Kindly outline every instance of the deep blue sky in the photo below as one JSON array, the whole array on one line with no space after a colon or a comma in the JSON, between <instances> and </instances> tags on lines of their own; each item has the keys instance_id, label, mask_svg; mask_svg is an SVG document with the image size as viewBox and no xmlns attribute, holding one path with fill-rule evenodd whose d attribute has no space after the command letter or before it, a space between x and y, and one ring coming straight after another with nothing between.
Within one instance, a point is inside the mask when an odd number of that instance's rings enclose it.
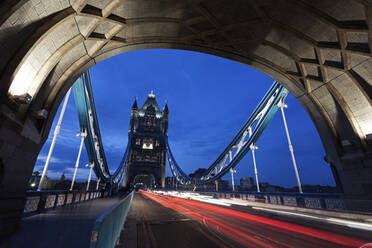
<instances>
[{"instance_id":1,"label":"deep blue sky","mask_svg":"<svg viewBox=\"0 0 372 248\"><path fill-rule=\"evenodd\" d=\"M169 141L174 154L179 164L188 174L199 168L209 166L239 130L273 82L268 76L248 66L223 58L189 51L156 49L130 52L113 57L97 64L90 71L96 105L105 152L111 171L115 170L121 159L127 143L128 126L131 106L136 95L141 107L149 93L152 89L160 106L162 109L167 98L170 112L169 131ZM323 159L325 153L318 134L310 118L302 107L293 96L289 95L285 102L290 106L285 111L301 179L304 184L335 185L330 169ZM280 112L278 112L257 143L256 159L260 181L283 186L296 186L296 181ZM64 170L66 177L71 178L80 140L75 135L79 128L73 95L71 95L62 125L48 173L48 177L59 178ZM249 152L237 167L237 180L243 175L253 176L252 156ZM39 155L35 169L41 171L51 142L52 132ZM84 148L78 173L78 180L86 180L89 170L84 167L88 160ZM54 120L53 131L58 118L59 112ZM166 175L170 175L168 166ZM230 174L224 178L230 180Z\"/></svg>"}]
</instances>

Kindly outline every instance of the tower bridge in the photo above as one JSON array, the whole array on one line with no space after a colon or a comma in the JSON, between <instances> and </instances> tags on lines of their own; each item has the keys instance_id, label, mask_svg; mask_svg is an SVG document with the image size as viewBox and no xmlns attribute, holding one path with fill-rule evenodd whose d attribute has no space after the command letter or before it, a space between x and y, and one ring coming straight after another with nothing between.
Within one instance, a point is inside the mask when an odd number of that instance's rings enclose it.
<instances>
[{"instance_id":1,"label":"tower bridge","mask_svg":"<svg viewBox=\"0 0 372 248\"><path fill-rule=\"evenodd\" d=\"M198 221L223 234L229 246L231 240L239 241L240 245L267 246L275 242L275 246L298 245L300 241L287 238L277 240L269 237L283 237L283 231L295 233L295 238L304 239L308 245L362 247L368 239L371 190L372 154L371 30L372 6L368 0L279 1L274 0L258 1L234 0L166 1L65 0L5 0L0 3L0 49L2 53L0 68L0 236L2 237L14 232L28 221L46 218L47 212L27 220L21 217L29 213L39 213L55 207L51 212L61 220L67 218L70 204L97 198L99 192L26 192L27 182L31 175L38 154L49 134L53 119L63 98L69 96L73 83L78 80L73 88L81 129L81 147L85 144L91 167L102 185L115 189L124 182L128 185L135 174L151 172L147 171L132 172L141 159L133 157L136 148L137 126L133 125L129 132L129 141L121 162L113 174L109 171L101 138L88 74L82 73L102 60L124 52L150 48L175 48L208 53L237 61L258 69L279 82L272 86L242 128L224 150L199 178L189 178L172 154L165 130L167 129L164 116L157 120L156 114L160 114L154 106L147 108L149 116L155 113L155 120L161 123L164 141L159 141L159 150L156 154L161 170L152 173L159 184L163 185L163 171L166 156L173 175L180 184L201 184L215 181L222 176L234 172L234 168L249 151L254 157L255 143L274 114L280 109L285 123L284 102L287 91L291 92L303 106L316 126L326 152L325 160L329 163L336 181L344 194L340 196L312 196L301 193L299 176L297 179L300 191L297 195L243 194L229 202L220 199L232 196L207 194L205 196L164 192L141 192L140 203L132 205L143 211L154 202L178 212L191 213L190 208L201 215L189 214L187 218ZM97 220L93 231L88 227L89 238L96 243L104 234L103 221L123 220L117 216L125 216L133 196L132 192L125 198L118 200L110 215L99 217L111 198L103 199L92 218ZM327 234L313 229L245 215L246 211L261 215L276 214L301 224L307 223L327 229ZM129 216L142 216L143 232L147 247L156 244L156 239L144 214L129 212ZM142 136L142 149L156 148L156 140L146 140ZM308 209L327 210L319 215L305 215L304 207ZM232 211L203 205L206 201L213 204L221 203ZM198 235L199 240L215 244L222 241L214 238L204 239ZM249 209L236 207L242 200L251 204ZM348 219L343 219L339 211L352 211ZM237 208L246 222L234 218ZM254 222L259 229L250 229L245 225ZM193 197L203 204L181 199ZM161 215L165 210L154 204ZM293 167L296 172L295 158L292 152ZM201 234L207 230L194 226ZM288 134L289 150L293 150ZM147 160L156 160L149 153ZM115 214L120 208L125 214ZM83 203L76 209L85 209ZM226 216L230 217L231 222L226 222ZM330 235L335 229L338 235ZM177 216L174 211L168 216ZM75 240L69 236L64 240ZM56 136L60 128L57 124ZM122 222L114 224L122 227Z\"/></svg>"},{"instance_id":2,"label":"tower bridge","mask_svg":"<svg viewBox=\"0 0 372 248\"><path fill-rule=\"evenodd\" d=\"M91 166L86 192L73 191L73 181L69 191L42 191L42 183L49 163L48 158L39 185L39 191L28 192L23 213L25 221L21 223L20 231L9 237L2 243L7 247L23 247L31 244L37 247L50 247L54 242L54 238L63 239L59 244L63 247L117 247L173 247L175 242L185 242L183 232L190 232L190 228L199 230L186 238L193 246L202 247L208 246L241 247L271 246L276 247L286 246L290 243L297 247L305 245L311 247L356 247L368 244L372 230L372 226L369 222L361 221L360 217L368 220L369 209L372 205L371 201L364 202L361 206L358 201L346 200L337 194L303 194L284 113L285 101L288 91L277 82L272 85L241 129L224 150L208 168L200 170L191 177L187 175L177 163L171 151L168 141L168 131L169 111L167 102L161 112L152 91L148 96L142 107L138 108L137 97L132 106L128 134L128 143L121 162L113 174L109 173L102 142L89 72L84 72L73 86L76 105L78 111L82 137L77 163L79 159L83 142L87 151ZM218 179L230 172L233 180L234 169L242 158L250 149L254 159L255 144L267 125L279 109L281 110L299 190L297 194L260 193L256 164L254 164L256 178L257 192L243 192L237 193L233 190L227 193L218 191ZM74 215L74 225L86 233L75 240L75 233L70 231L60 231L63 226L49 221L48 213L60 223ZM164 189L166 157L175 182L180 185L185 185L184 190ZM216 181L216 191L195 191L197 185L205 184ZM96 191L89 190L89 184L93 168L98 180ZM146 183L151 190L135 192L132 187L137 183ZM55 236L50 236L40 242L31 240L37 233L43 235L51 231ZM152 177L160 190L154 191L151 184ZM350 215L346 220L342 211L349 211ZM193 191L185 191L190 185L194 185ZM52 154L54 145L53 141L48 155ZM105 187L98 191L100 181ZM179 231L175 232L174 225L169 223L175 223ZM64 113L63 109L58 124L62 120ZM274 217L266 217L267 213L274 214ZM53 140L57 138L59 132L55 132ZM190 247L187 242L180 247ZM142 225L142 230L137 229L137 225ZM357 234L353 233L354 228L358 230ZM31 229L36 225L40 229ZM67 97L63 106L66 107ZM171 234L173 238L166 238ZM56 130L60 128L57 123ZM190 224L184 222L185 218Z\"/></svg>"}]
</instances>

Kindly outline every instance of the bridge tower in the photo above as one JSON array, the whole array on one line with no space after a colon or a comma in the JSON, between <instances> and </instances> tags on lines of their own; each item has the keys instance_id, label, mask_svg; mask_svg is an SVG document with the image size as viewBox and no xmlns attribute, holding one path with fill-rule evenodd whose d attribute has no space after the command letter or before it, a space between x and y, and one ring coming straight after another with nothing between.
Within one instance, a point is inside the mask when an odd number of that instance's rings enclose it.
<instances>
[{"instance_id":1,"label":"bridge tower","mask_svg":"<svg viewBox=\"0 0 372 248\"><path fill-rule=\"evenodd\" d=\"M132 136L128 162L124 182L124 186L132 186L138 182L146 183L150 187L149 182L153 181L151 178L155 179L155 184L164 188L165 184L166 147L165 139L168 134L168 122L169 112L167 102L165 105L163 111L161 111L155 99L155 95L151 92L142 107L138 110L137 99L134 102L131 111L129 130L128 137Z\"/></svg>"}]
</instances>

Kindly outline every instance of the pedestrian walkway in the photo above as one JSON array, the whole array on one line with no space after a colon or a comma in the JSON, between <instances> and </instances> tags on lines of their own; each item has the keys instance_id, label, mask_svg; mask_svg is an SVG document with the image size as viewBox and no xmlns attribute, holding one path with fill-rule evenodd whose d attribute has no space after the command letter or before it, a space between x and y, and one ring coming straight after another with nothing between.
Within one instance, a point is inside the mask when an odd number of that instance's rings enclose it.
<instances>
[{"instance_id":1,"label":"pedestrian walkway","mask_svg":"<svg viewBox=\"0 0 372 248\"><path fill-rule=\"evenodd\" d=\"M24 218L22 220L19 230L2 243L0 242L0 248L21 248L25 247L30 248L60 248L89 247L91 231L95 221L107 208L121 199L120 197L115 197L113 198L103 198L71 205L65 207L59 208L40 214Z\"/></svg>"}]
</instances>

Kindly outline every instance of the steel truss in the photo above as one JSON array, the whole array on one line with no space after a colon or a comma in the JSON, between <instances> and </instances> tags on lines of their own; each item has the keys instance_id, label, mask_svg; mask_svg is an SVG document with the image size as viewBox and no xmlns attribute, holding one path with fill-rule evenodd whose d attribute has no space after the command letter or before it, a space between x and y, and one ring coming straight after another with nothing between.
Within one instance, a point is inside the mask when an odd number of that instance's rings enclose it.
<instances>
[{"instance_id":1,"label":"steel truss","mask_svg":"<svg viewBox=\"0 0 372 248\"><path fill-rule=\"evenodd\" d=\"M202 184L215 181L223 176L236 166L249 150L255 150L255 144L266 127L280 107L280 103L284 101L288 93L285 88L275 81L241 129L225 149L205 172L205 173L198 178L190 178L181 168L176 161L171 151L167 136L165 141L167 149L167 155L172 174L180 184ZM131 140L131 136L129 137L127 146L122 160L116 171L111 175L107 165L100 133L89 74L88 71L82 74L73 86L75 101L78 113L81 130L87 130L87 136L84 142L90 162L94 162L94 170L98 178L103 182L111 184L117 184L123 180L129 155Z\"/></svg>"},{"instance_id":2,"label":"steel truss","mask_svg":"<svg viewBox=\"0 0 372 248\"><path fill-rule=\"evenodd\" d=\"M128 140L128 144L121 162L116 170L113 174L110 174L105 155L100 132L95 106L91 83L89 72L87 70L79 77L73 86L74 97L79 119L80 127L81 130L87 130L87 135L84 141L90 163L94 163L94 171L98 179L107 184L117 184L124 179L124 175L127 161L128 161L131 135Z\"/></svg>"},{"instance_id":3,"label":"steel truss","mask_svg":"<svg viewBox=\"0 0 372 248\"><path fill-rule=\"evenodd\" d=\"M268 124L274 116L277 111L278 111L280 103L283 102L288 94L288 90L275 81L256 108L245 124L225 149L205 172L205 173L198 178L190 178L187 174L183 172L181 168L177 163L171 152L168 141L166 141L169 164L173 175L180 184L202 184L214 181L222 177L223 176L236 166L249 150L255 149L255 144Z\"/></svg>"}]
</instances>

